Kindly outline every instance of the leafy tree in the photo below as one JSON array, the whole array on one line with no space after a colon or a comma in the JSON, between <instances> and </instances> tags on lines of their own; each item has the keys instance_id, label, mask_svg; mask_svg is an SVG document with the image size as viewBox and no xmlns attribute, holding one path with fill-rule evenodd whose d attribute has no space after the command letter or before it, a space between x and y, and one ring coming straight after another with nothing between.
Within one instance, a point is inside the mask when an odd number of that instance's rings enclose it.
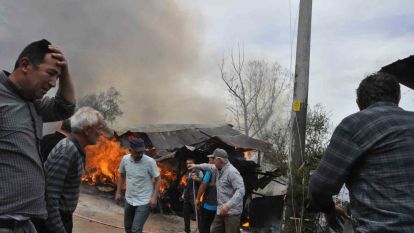
<instances>
[{"instance_id":1,"label":"leafy tree","mask_svg":"<svg viewBox=\"0 0 414 233\"><path fill-rule=\"evenodd\" d=\"M78 107L87 106L91 107L102 113L106 121L112 124L119 117L123 115L123 113L119 105L122 103L121 99L121 95L119 91L114 87L110 87L108 90L97 93L90 94L83 97L78 101Z\"/></svg>"}]
</instances>

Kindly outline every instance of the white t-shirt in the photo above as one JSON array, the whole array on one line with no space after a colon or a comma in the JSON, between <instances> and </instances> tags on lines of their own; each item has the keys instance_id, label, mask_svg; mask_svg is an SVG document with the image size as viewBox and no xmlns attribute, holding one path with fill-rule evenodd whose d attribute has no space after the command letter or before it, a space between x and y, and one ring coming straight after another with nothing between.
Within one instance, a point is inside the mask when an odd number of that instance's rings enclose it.
<instances>
[{"instance_id":1,"label":"white t-shirt","mask_svg":"<svg viewBox=\"0 0 414 233\"><path fill-rule=\"evenodd\" d=\"M142 158L138 161L134 161L130 154L125 155L121 161L119 169L120 173L125 174L126 176L126 192L125 196L126 200L130 205L134 206L138 206L145 205L149 203L153 192L153 182L152 178L158 177L160 174L155 160L148 156L144 154Z\"/></svg>"}]
</instances>

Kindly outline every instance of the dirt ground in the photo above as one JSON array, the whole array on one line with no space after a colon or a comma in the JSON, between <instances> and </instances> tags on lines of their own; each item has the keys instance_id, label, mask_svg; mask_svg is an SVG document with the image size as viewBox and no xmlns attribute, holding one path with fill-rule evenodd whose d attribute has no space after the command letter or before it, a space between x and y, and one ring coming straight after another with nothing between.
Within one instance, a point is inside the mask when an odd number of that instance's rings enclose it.
<instances>
[{"instance_id":1,"label":"dirt ground","mask_svg":"<svg viewBox=\"0 0 414 233\"><path fill-rule=\"evenodd\" d=\"M88 192L83 189L80 195L80 199L76 210L74 214L74 226L73 233L123 233L123 208L115 204L114 201L107 196ZM177 233L183 231L183 218L173 215L169 215L153 214L151 213L144 227L144 231L148 233ZM195 225L195 222L190 223L194 229Z\"/></svg>"}]
</instances>

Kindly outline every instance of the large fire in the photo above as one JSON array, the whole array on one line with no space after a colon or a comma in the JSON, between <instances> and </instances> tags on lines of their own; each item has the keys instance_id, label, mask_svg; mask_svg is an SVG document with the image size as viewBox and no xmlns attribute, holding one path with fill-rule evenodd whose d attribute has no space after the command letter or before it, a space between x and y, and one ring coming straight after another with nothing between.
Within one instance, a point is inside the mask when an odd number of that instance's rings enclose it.
<instances>
[{"instance_id":1,"label":"large fire","mask_svg":"<svg viewBox=\"0 0 414 233\"><path fill-rule=\"evenodd\" d=\"M121 147L119 143L114 139L108 139L102 135L98 141L96 145L88 146L85 151L87 156L86 158L85 173L83 177L82 176L82 181L91 184L107 184L109 183L116 184L119 176L119 166L123 156L129 153L129 149Z\"/></svg>"},{"instance_id":2,"label":"large fire","mask_svg":"<svg viewBox=\"0 0 414 233\"><path fill-rule=\"evenodd\" d=\"M86 160L85 171L82 181L91 185L117 184L119 175L119 166L123 156L129 153L129 149L123 147L114 139L109 139L103 136L102 135L99 139L97 144L92 146L88 146L85 151L87 156ZM173 169L165 165L158 163L157 165L160 172L161 180L160 192L162 193L170 187L171 183L177 179L177 177ZM184 186L186 181L184 176L181 180L180 185ZM150 148L147 152L151 154L155 148Z\"/></svg>"}]
</instances>

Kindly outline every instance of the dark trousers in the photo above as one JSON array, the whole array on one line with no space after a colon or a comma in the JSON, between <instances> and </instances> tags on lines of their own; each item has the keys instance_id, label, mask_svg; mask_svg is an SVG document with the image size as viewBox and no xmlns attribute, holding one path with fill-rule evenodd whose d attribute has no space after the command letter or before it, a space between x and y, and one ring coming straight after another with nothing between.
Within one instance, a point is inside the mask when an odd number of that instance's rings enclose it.
<instances>
[{"instance_id":1,"label":"dark trousers","mask_svg":"<svg viewBox=\"0 0 414 233\"><path fill-rule=\"evenodd\" d=\"M69 212L60 211L60 214L62 222L67 233L72 233L73 225L73 213ZM46 220L38 219L32 219L32 221L37 231L37 233L52 233L54 232L49 232L46 227Z\"/></svg>"},{"instance_id":2,"label":"dark trousers","mask_svg":"<svg viewBox=\"0 0 414 233\"><path fill-rule=\"evenodd\" d=\"M216 213L216 211L206 210L208 209L202 208L200 210L200 227L199 232L202 233L210 233L210 228L213 221L215 217Z\"/></svg>"},{"instance_id":3,"label":"dark trousers","mask_svg":"<svg viewBox=\"0 0 414 233\"><path fill-rule=\"evenodd\" d=\"M125 232L128 233L142 233L143 231L143 227L150 213L150 204L148 204L140 206L133 206L129 204L126 201L125 205L124 218L124 222Z\"/></svg>"},{"instance_id":4,"label":"dark trousers","mask_svg":"<svg viewBox=\"0 0 414 233\"><path fill-rule=\"evenodd\" d=\"M240 215L230 215L222 216L216 215L213 221L211 228L211 233L240 233Z\"/></svg>"},{"instance_id":5,"label":"dark trousers","mask_svg":"<svg viewBox=\"0 0 414 233\"><path fill-rule=\"evenodd\" d=\"M194 203L192 202L187 202L185 201L183 206L183 210L184 224L185 230L183 230L187 233L191 232L190 224L192 212L193 213L195 214ZM198 221L200 218L199 211L197 211L198 216L197 217Z\"/></svg>"}]
</instances>

